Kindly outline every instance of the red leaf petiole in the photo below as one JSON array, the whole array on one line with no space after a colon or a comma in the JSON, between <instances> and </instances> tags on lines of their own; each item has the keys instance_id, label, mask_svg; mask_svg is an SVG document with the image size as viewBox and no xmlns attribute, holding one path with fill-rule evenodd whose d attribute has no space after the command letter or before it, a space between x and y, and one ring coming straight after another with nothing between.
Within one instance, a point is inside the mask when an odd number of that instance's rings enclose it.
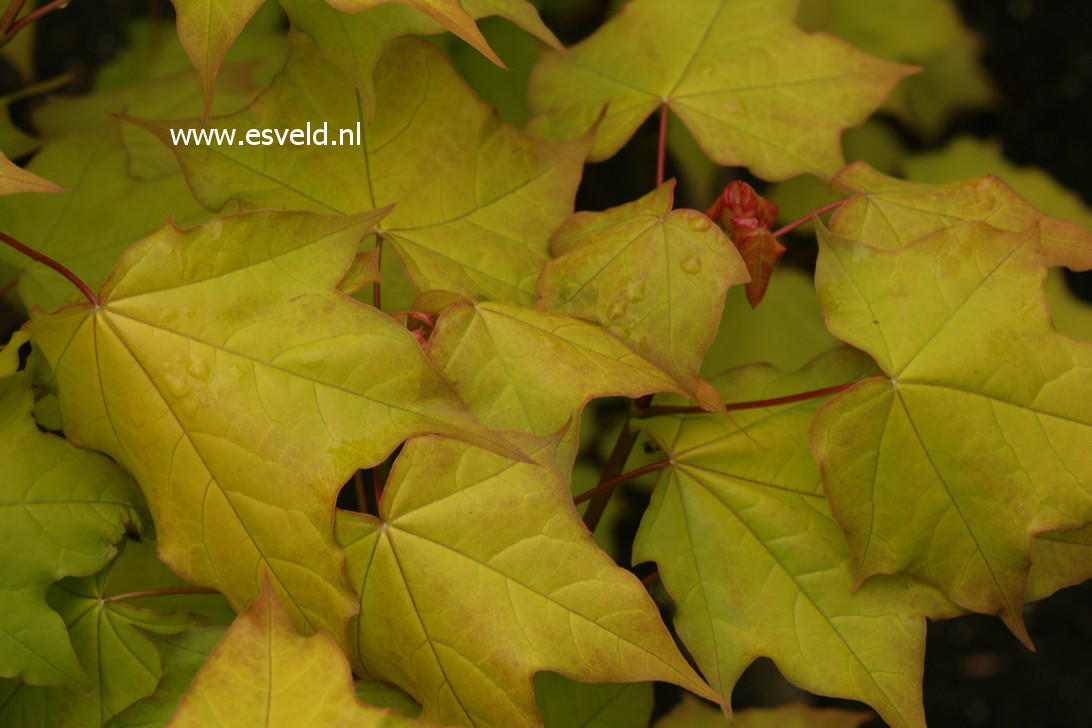
<instances>
[{"instance_id":1,"label":"red leaf petiole","mask_svg":"<svg viewBox=\"0 0 1092 728\"><path fill-rule=\"evenodd\" d=\"M87 285L81 279L60 263L25 245L7 234L0 232L0 240L27 256L53 269L65 277L76 286L87 299L97 308L100 304L99 300Z\"/></svg>"}]
</instances>

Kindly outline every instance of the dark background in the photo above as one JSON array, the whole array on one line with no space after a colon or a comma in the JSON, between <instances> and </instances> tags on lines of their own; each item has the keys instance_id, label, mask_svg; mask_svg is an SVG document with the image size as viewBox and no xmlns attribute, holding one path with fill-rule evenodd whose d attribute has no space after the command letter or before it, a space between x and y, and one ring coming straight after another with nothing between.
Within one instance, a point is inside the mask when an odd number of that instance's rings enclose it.
<instances>
[{"instance_id":1,"label":"dark background","mask_svg":"<svg viewBox=\"0 0 1092 728\"><path fill-rule=\"evenodd\" d=\"M965 20L984 39L984 60L1004 100L995 110L965 114L954 119L940 142L962 133L1003 140L1005 155L1018 164L1035 164L1092 203L1092 137L1088 132L1092 115L1092 0L957 0ZM929 625L924 687L926 713L931 726L999 726L1029 728L1044 726L1092 726L1092 582L1027 607L1027 626L1039 652L1033 654L1021 646L994 617L972 616ZM172 9L166 0L74 0L69 7L42 19L36 53L38 78L50 78L65 72L75 73L69 92L87 89L96 67L125 44L124 25L131 17L155 12L169 21ZM589 166L577 206L596 210L633 199L647 192L653 181L648 159L655 157L656 130L647 125L624 151L609 162ZM736 707L773 704L800 697L763 659L746 672L733 697ZM594 30L606 15L608 0L586 0L573 11L543 17L564 42L571 44ZM625 492L633 516L618 527L631 539L645 502ZM1069 275L1071 287L1092 302L1092 277ZM13 90L18 82L12 70L0 63L0 94ZM670 688L658 688L658 713L677 700ZM922 148L924 142L904 127L900 130L909 148ZM16 119L25 123L31 99L15 110ZM794 256L794 264L808 266L815 253ZM682 201L704 209L708 201Z\"/></svg>"}]
</instances>

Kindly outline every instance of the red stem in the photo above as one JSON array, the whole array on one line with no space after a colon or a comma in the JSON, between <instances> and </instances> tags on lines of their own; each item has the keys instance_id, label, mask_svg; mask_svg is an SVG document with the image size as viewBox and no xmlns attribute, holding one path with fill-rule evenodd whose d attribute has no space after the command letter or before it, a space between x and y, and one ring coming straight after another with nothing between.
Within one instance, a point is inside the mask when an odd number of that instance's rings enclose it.
<instances>
[{"instance_id":1,"label":"red stem","mask_svg":"<svg viewBox=\"0 0 1092 728\"><path fill-rule=\"evenodd\" d=\"M608 491L621 484L647 473L667 466L670 462L662 461L643 466L634 470L604 482L589 490L582 493L574 498L574 504L578 504L590 499L601 493Z\"/></svg>"},{"instance_id":2,"label":"red stem","mask_svg":"<svg viewBox=\"0 0 1092 728\"><path fill-rule=\"evenodd\" d=\"M26 26L34 22L45 15L71 2L73 0L54 0L32 12L13 24L7 32L9 38L17 33Z\"/></svg>"},{"instance_id":3,"label":"red stem","mask_svg":"<svg viewBox=\"0 0 1092 728\"><path fill-rule=\"evenodd\" d=\"M123 601L147 597L182 595L209 595L218 594L217 590L201 587L177 587L173 588L167 588L136 591L109 597L105 601Z\"/></svg>"},{"instance_id":4,"label":"red stem","mask_svg":"<svg viewBox=\"0 0 1092 728\"><path fill-rule=\"evenodd\" d=\"M8 294L11 290L15 288L19 281L19 277L18 276L0 289L0 298L2 298Z\"/></svg>"},{"instance_id":5,"label":"red stem","mask_svg":"<svg viewBox=\"0 0 1092 728\"><path fill-rule=\"evenodd\" d=\"M0 33L6 34L8 30L14 23L25 4L26 0L11 0L0 21Z\"/></svg>"},{"instance_id":6,"label":"red stem","mask_svg":"<svg viewBox=\"0 0 1092 728\"><path fill-rule=\"evenodd\" d=\"M659 574L658 570L647 575L640 580L643 586L648 586L654 582L659 578Z\"/></svg>"},{"instance_id":7,"label":"red stem","mask_svg":"<svg viewBox=\"0 0 1092 728\"><path fill-rule=\"evenodd\" d=\"M76 286L87 299L95 306L99 307L99 300L91 290L81 279L60 263L38 252L6 234L0 231L0 239L23 254L53 269L65 277Z\"/></svg>"},{"instance_id":8,"label":"red stem","mask_svg":"<svg viewBox=\"0 0 1092 728\"><path fill-rule=\"evenodd\" d=\"M380 281L376 280L373 284L373 305L377 310L382 310L381 303L381 288ZM377 270L381 269L382 251L382 236L377 234L376 241L376 264Z\"/></svg>"},{"instance_id":9,"label":"red stem","mask_svg":"<svg viewBox=\"0 0 1092 728\"><path fill-rule=\"evenodd\" d=\"M363 477L360 470L354 471L353 479L354 491L357 501L359 512L363 513L367 513L367 505Z\"/></svg>"},{"instance_id":10,"label":"red stem","mask_svg":"<svg viewBox=\"0 0 1092 728\"><path fill-rule=\"evenodd\" d=\"M379 510L382 493L382 485L379 466L377 465L373 470L373 488L376 501L377 515Z\"/></svg>"},{"instance_id":11,"label":"red stem","mask_svg":"<svg viewBox=\"0 0 1092 728\"><path fill-rule=\"evenodd\" d=\"M762 408L797 402L825 396L847 390L859 382L850 382L842 384L780 397L761 400L738 402L725 404L725 410L741 410ZM648 415L667 414L709 413L705 409L695 406L653 406L644 411Z\"/></svg>"},{"instance_id":12,"label":"red stem","mask_svg":"<svg viewBox=\"0 0 1092 728\"><path fill-rule=\"evenodd\" d=\"M813 217L821 215L841 207L856 198L858 196L853 196L831 203L808 215L790 223L772 233L774 238L778 238L785 234L810 221Z\"/></svg>"},{"instance_id":13,"label":"red stem","mask_svg":"<svg viewBox=\"0 0 1092 728\"><path fill-rule=\"evenodd\" d=\"M668 107L665 103L661 108L659 132L657 164L657 176L656 187L663 185L665 174L666 148L666 136L668 121Z\"/></svg>"}]
</instances>

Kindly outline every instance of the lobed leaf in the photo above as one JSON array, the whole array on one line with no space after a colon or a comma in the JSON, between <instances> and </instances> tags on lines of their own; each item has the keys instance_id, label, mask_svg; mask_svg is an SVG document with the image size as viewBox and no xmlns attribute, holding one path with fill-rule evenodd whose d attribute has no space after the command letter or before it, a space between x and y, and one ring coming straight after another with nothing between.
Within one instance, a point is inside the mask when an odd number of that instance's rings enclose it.
<instances>
[{"instance_id":1,"label":"lobed leaf","mask_svg":"<svg viewBox=\"0 0 1092 728\"><path fill-rule=\"evenodd\" d=\"M66 190L45 179L14 164L0 150L0 195L7 195L23 193L60 193Z\"/></svg>"},{"instance_id":2,"label":"lobed leaf","mask_svg":"<svg viewBox=\"0 0 1092 728\"><path fill-rule=\"evenodd\" d=\"M555 256L543 269L538 285L541 308L597 321L638 355L670 374L677 385L711 410L721 407L720 399L699 376L702 357L713 341L726 294L731 285L749 281L746 266L731 241L708 217L694 210L672 210L674 182L669 182L637 201L602 212L580 212L569 219L551 238L551 252Z\"/></svg>"},{"instance_id":3,"label":"lobed leaf","mask_svg":"<svg viewBox=\"0 0 1092 728\"><path fill-rule=\"evenodd\" d=\"M582 683L567 679L555 673L543 672L535 675L534 680L536 700L545 728L648 728L653 709L653 684L648 682L622 684L600 683Z\"/></svg>"},{"instance_id":4,"label":"lobed leaf","mask_svg":"<svg viewBox=\"0 0 1092 728\"><path fill-rule=\"evenodd\" d=\"M874 58L831 36L804 33L792 24L799 0L693 0L684 4L649 0L632 0L589 38L574 46L568 56L547 51L533 73L530 94L533 132L552 138L576 136L595 126L597 136L590 158L596 162L613 156L654 111L666 105L686 126L708 156L720 165L746 165L755 175L775 182L805 172L829 178L843 163L839 140L842 129L860 124L912 68Z\"/></svg>"},{"instance_id":5,"label":"lobed leaf","mask_svg":"<svg viewBox=\"0 0 1092 728\"><path fill-rule=\"evenodd\" d=\"M294 33L289 61L268 91L242 112L210 121L217 127L238 129L299 127L328 121L332 141L339 141L339 129L360 130L363 146L326 145L306 148L306 164L301 164L301 149L293 146L179 146L175 149L197 198L208 207L218 210L233 199L245 206L351 213L397 204L380 229L383 238L395 248L417 290L442 289L473 297L528 303L534 301L534 280L546 259L548 235L570 214L589 140L562 143L537 141L498 121L494 112L477 100L440 52L422 41L403 40L390 49L380 66L376 118L370 125L355 86L302 35ZM169 145L171 128L198 127L198 122L140 122Z\"/></svg>"},{"instance_id":6,"label":"lobed leaf","mask_svg":"<svg viewBox=\"0 0 1092 728\"><path fill-rule=\"evenodd\" d=\"M130 249L101 291L101 305L76 304L49 315L35 310L29 332L56 372L65 432L73 441L109 453L137 478L158 524L160 557L189 582L218 589L238 610L257 594L263 572L268 572L301 629L324 629L343 642L346 618L354 611L331 530L335 494L357 468L377 465L407 436L437 431L521 456L506 441L482 428L426 359L411 334L388 317L335 291L361 239L384 214L380 211L349 218L269 211L223 217L184 232L170 225Z\"/></svg>"},{"instance_id":7,"label":"lobed leaf","mask_svg":"<svg viewBox=\"0 0 1092 728\"><path fill-rule=\"evenodd\" d=\"M935 584L963 608L1000 615L1017 636L1029 643L1022 616L1033 536L1042 531L1078 527L1092 521L1092 465L1086 455L1092 448L1092 419L1085 404L1092 396L1092 346L1055 333L1043 302L1042 282L1045 272L1037 225L1013 234L976 222L943 228L902 248L888 248L865 227L860 239L850 240L821 229L816 282L828 327L838 337L872 354L884 376L866 380L829 402L817 416L811 438L832 508L848 538L858 578L887 573L908 573ZM884 237L902 231L884 227Z\"/></svg>"},{"instance_id":8,"label":"lobed leaf","mask_svg":"<svg viewBox=\"0 0 1092 728\"><path fill-rule=\"evenodd\" d=\"M891 726L925 726L921 695L926 616L953 614L955 609L934 591L909 580L876 580L857 589L846 543L825 502L818 469L807 448L808 430L821 400L812 399L793 404L734 413L736 424L717 414L658 416L641 424L669 458L634 543L633 561L656 561L662 581L677 604L676 626L687 648L727 702L741 673L756 657L769 656L788 679L807 691L869 703ZM762 399L854 381L874 368L861 353L843 347L820 357L799 372L787 375L763 364L732 370L713 380L719 392L744 399Z\"/></svg>"},{"instance_id":9,"label":"lobed leaf","mask_svg":"<svg viewBox=\"0 0 1092 728\"><path fill-rule=\"evenodd\" d=\"M541 465L510 460L439 437L410 440L395 465L380 503L380 518L344 512L338 518L338 537L346 546L346 566L360 599L360 615L349 623L356 655L367 674L401 686L423 706L422 718L447 724L486 726L542 726L535 704L532 675L549 670L580 681L668 681L707 697L716 698L680 655L646 591L633 575L617 567L595 544L577 514L547 449L534 453Z\"/></svg>"}]
</instances>

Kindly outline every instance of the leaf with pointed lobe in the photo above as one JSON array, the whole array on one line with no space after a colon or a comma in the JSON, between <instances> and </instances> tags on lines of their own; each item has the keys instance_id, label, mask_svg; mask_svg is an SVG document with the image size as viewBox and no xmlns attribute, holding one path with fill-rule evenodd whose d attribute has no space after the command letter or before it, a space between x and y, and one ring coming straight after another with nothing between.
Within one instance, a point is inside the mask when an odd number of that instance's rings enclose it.
<instances>
[{"instance_id":1,"label":"leaf with pointed lobe","mask_svg":"<svg viewBox=\"0 0 1092 728\"><path fill-rule=\"evenodd\" d=\"M519 430L548 437L568 427L558 451L559 467L568 473L578 444L579 418L585 404L593 398L614 395L634 398L662 391L681 392L670 376L635 353L595 323L511 304L462 302L448 307L439 319L430 340L428 355L484 425L494 429Z\"/></svg>"},{"instance_id":2,"label":"leaf with pointed lobe","mask_svg":"<svg viewBox=\"0 0 1092 728\"><path fill-rule=\"evenodd\" d=\"M902 248L886 248L869 236L851 241L821 229L816 283L828 328L838 337L872 355L884 374L864 381L830 401L817 416L811 439L833 510L848 537L858 579L889 573L908 573L933 584L965 609L999 615L1018 637L1029 642L1022 616L1032 539L1037 532L1078 527L1092 521L1092 465L1086 455L1092 448L1092 416L1085 405L1092 397L1092 345L1055 333L1043 303L1042 282L1045 270L1037 225L1013 234L978 222L943 228Z\"/></svg>"},{"instance_id":3,"label":"leaf with pointed lobe","mask_svg":"<svg viewBox=\"0 0 1092 728\"><path fill-rule=\"evenodd\" d=\"M140 495L131 479L107 458L99 454L77 449L61 438L39 431L31 416L33 401L28 374L12 372L19 360L6 354L23 343L17 338L3 350L4 371L0 371L0 460L3 464L3 476L0 480L0 532L4 533L0 575L0 675L33 684L88 689L92 684L73 651L62 618L47 606L46 595L49 586L64 577L93 575L110 561L127 529L139 527L143 521Z\"/></svg>"},{"instance_id":4,"label":"leaf with pointed lobe","mask_svg":"<svg viewBox=\"0 0 1092 728\"><path fill-rule=\"evenodd\" d=\"M536 700L545 728L648 728L653 708L653 685L649 682L638 682L621 684L607 683L584 683L568 679L556 673L544 672L535 675L534 681Z\"/></svg>"},{"instance_id":5,"label":"leaf with pointed lobe","mask_svg":"<svg viewBox=\"0 0 1092 728\"><path fill-rule=\"evenodd\" d=\"M731 725L737 728L857 728L872 717L868 712L829 708L816 708L803 704L795 703L772 708L749 708L736 713ZM655 728L728 728L729 722L719 710L685 695L682 701L655 723Z\"/></svg>"},{"instance_id":6,"label":"leaf with pointed lobe","mask_svg":"<svg viewBox=\"0 0 1092 728\"><path fill-rule=\"evenodd\" d=\"M311 37L318 49L340 68L364 97L369 117L376 107L376 67L383 54L398 38L408 35L432 35L451 29L441 18L414 8L414 2L345 0L323 3L306 0L281 0L294 26ZM563 47L553 34L542 22L533 6L525 0L462 0L458 13L462 16L460 38L473 33L481 43L470 43L480 50L489 48L473 20L491 16L504 17L542 42L559 50ZM489 51L484 54L493 62L503 67L496 55ZM444 0L452 7L459 7L459 0Z\"/></svg>"},{"instance_id":7,"label":"leaf with pointed lobe","mask_svg":"<svg viewBox=\"0 0 1092 728\"><path fill-rule=\"evenodd\" d=\"M1038 222L1040 228L1041 244L1047 265L1082 270L1092 269L1092 232L1075 223L1046 216L1028 203L1001 179L991 176L936 185L903 181L883 175L861 161L842 170L833 181L839 186L861 194L858 198L836 211L830 221L830 230L834 235L866 241L868 245L879 248L902 247L939 230L971 221L980 221L1012 233L1022 232Z\"/></svg>"},{"instance_id":8,"label":"leaf with pointed lobe","mask_svg":"<svg viewBox=\"0 0 1092 728\"><path fill-rule=\"evenodd\" d=\"M0 197L0 218L4 223L3 231L66 266L91 286L101 284L127 246L158 229L170 215L181 224L191 224L209 216L192 198L180 173L151 180L138 180L129 173L129 159L117 121L48 142L26 168L68 189L63 193L25 197ZM0 259L22 269L17 290L24 305L53 309L74 291L72 285L57 273L5 246L0 246Z\"/></svg>"},{"instance_id":9,"label":"leaf with pointed lobe","mask_svg":"<svg viewBox=\"0 0 1092 728\"><path fill-rule=\"evenodd\" d=\"M217 589L239 610L256 596L263 571L268 571L300 628L325 630L344 642L345 621L354 609L341 567L341 553L333 539L332 514L336 493L356 469L378 464L406 437L437 431L521 456L507 441L483 428L426 359L411 334L389 317L336 291L362 236L373 229L384 210L351 217L263 211L219 218L184 232L170 225L129 249L101 291L101 305L75 304L51 314L34 311L30 331L57 375L64 430L73 441L109 453L137 478L156 520L161 558L190 583Z\"/></svg>"},{"instance_id":10,"label":"leaf with pointed lobe","mask_svg":"<svg viewBox=\"0 0 1092 728\"><path fill-rule=\"evenodd\" d=\"M551 238L552 259L544 268L538 283L539 306L555 312L597 321L636 353L669 374L677 384L707 408L716 409L721 402L699 375L702 357L713 341L725 295L731 285L748 281L747 268L730 240L706 216L694 210L672 210L674 182L669 182L639 200L602 212L579 212L568 220Z\"/></svg>"},{"instance_id":11,"label":"leaf with pointed lobe","mask_svg":"<svg viewBox=\"0 0 1092 728\"><path fill-rule=\"evenodd\" d=\"M271 583L267 577L256 600L236 619L201 667L170 721L170 728L205 728L213 724L226 728L247 727L290 728L296 726L359 726L363 728L391 728L429 725L403 716L393 711L365 705L355 695L348 661L328 634L304 636L297 632L287 611L281 604Z\"/></svg>"},{"instance_id":12,"label":"leaf with pointed lobe","mask_svg":"<svg viewBox=\"0 0 1092 728\"><path fill-rule=\"evenodd\" d=\"M827 178L843 165L839 136L844 128L860 124L912 68L874 58L831 36L802 33L792 22L799 0L695 0L683 4L654 0L632 0L594 34L571 49L569 56L546 52L533 73L530 94L533 132L552 138L572 137L596 126L596 141L590 157L596 162L614 155L653 112L665 105L684 123L710 158L722 165L745 165L757 176L775 182L804 172Z\"/></svg>"},{"instance_id":13,"label":"leaf with pointed lobe","mask_svg":"<svg viewBox=\"0 0 1092 728\"><path fill-rule=\"evenodd\" d=\"M821 399L811 399L797 403L733 413L734 423L717 414L659 416L640 423L673 463L663 471L634 544L633 562L656 561L662 582L677 604L676 627L696 662L728 702L740 674L756 657L769 656L789 681L811 692L867 702L892 726L924 726L921 687L926 617L956 612L937 592L907 579L876 580L857 588L848 549L824 499L819 472L808 448L808 431ZM845 346L820 357L799 372L786 374L764 365L741 367L714 379L718 392L727 397L758 400L850 382L875 370L870 359Z\"/></svg>"},{"instance_id":14,"label":"leaf with pointed lobe","mask_svg":"<svg viewBox=\"0 0 1092 728\"><path fill-rule=\"evenodd\" d=\"M14 164L0 150L0 195L9 195L23 193L60 193L65 191L63 188L37 175Z\"/></svg>"},{"instance_id":15,"label":"leaf with pointed lobe","mask_svg":"<svg viewBox=\"0 0 1092 728\"><path fill-rule=\"evenodd\" d=\"M598 549L579 518L553 462L552 448L539 446L534 455L539 464L513 461L441 437L411 439L398 458L381 500L380 518L347 512L339 513L337 534L346 547L346 567L360 599L360 615L350 622L356 658L367 675L401 686L423 706L422 718L446 724L488 726L533 726L543 724L535 706L531 677L538 671L556 671L581 681L668 681L710 698L712 693L681 657L642 584Z\"/></svg>"},{"instance_id":16,"label":"leaf with pointed lobe","mask_svg":"<svg viewBox=\"0 0 1092 728\"><path fill-rule=\"evenodd\" d=\"M356 89L336 67L322 56L306 36L295 33L287 66L268 91L240 113L209 122L223 128L301 127L328 121L332 139L340 129L362 130L363 146L231 146L227 147L181 146L175 148L196 195L206 206L217 210L233 199L244 206L352 213L392 204L396 205L381 227L384 241L396 250L417 290L443 289L471 297L527 303L534 301L534 281L547 257L548 236L570 213L590 139L559 143L534 140L496 118L495 112L478 101L439 51L422 41L404 38L385 54L378 76L378 111L370 126ZM197 126L194 122L140 122L170 144L169 129Z\"/></svg>"}]
</instances>

